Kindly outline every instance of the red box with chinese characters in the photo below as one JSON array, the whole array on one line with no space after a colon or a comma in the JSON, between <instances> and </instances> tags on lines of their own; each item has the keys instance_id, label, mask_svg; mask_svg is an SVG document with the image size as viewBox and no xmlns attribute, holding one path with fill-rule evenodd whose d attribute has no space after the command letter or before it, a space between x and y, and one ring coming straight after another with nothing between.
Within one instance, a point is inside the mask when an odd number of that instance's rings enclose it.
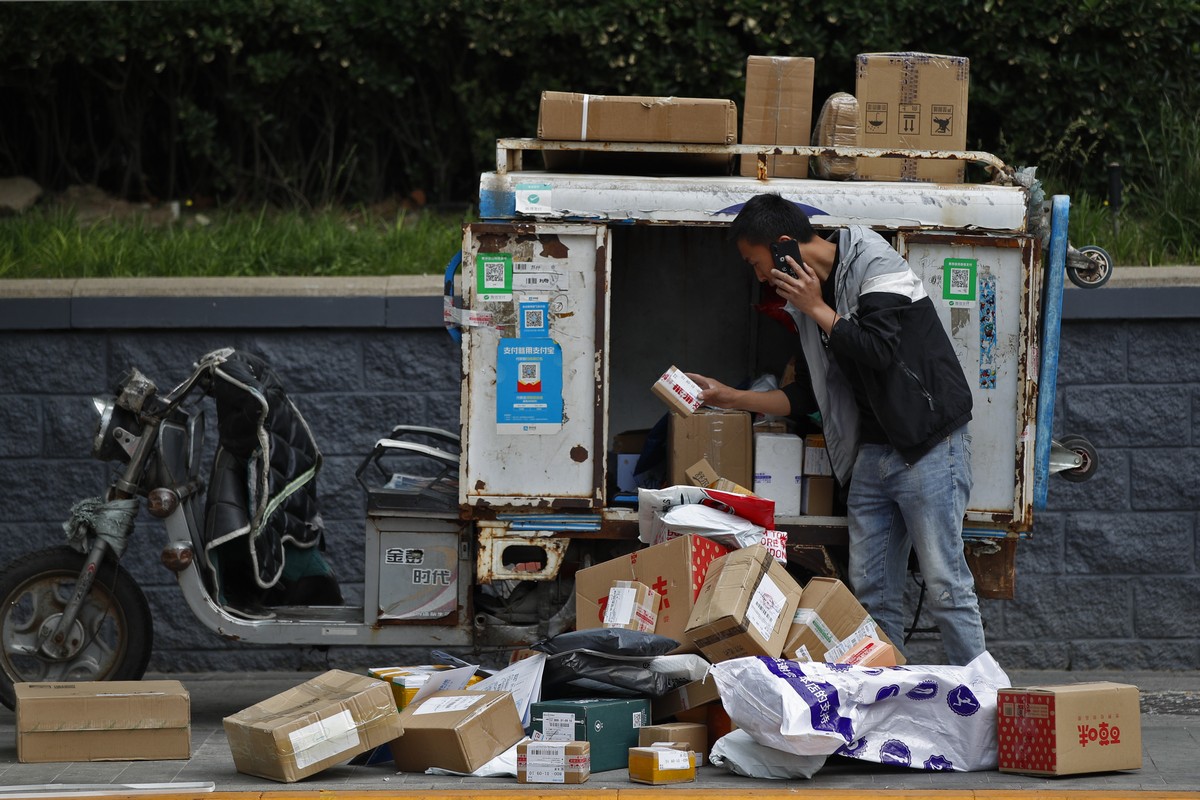
<instances>
[{"instance_id":1,"label":"red box with chinese characters","mask_svg":"<svg viewBox=\"0 0 1200 800\"><path fill-rule=\"evenodd\" d=\"M688 534L579 571L576 576L576 627L580 630L602 627L610 589L615 581L638 581L661 595L655 633L685 642L683 634L696 598L712 561L728 552L727 548L708 539Z\"/></svg>"},{"instance_id":2,"label":"red box with chinese characters","mask_svg":"<svg viewBox=\"0 0 1200 800\"><path fill-rule=\"evenodd\" d=\"M1136 686L1107 682L1093 682L1048 686L1001 689L998 693L998 717L999 771L1045 775L1064 775L1140 768L1142 764L1139 691Z\"/></svg>"}]
</instances>

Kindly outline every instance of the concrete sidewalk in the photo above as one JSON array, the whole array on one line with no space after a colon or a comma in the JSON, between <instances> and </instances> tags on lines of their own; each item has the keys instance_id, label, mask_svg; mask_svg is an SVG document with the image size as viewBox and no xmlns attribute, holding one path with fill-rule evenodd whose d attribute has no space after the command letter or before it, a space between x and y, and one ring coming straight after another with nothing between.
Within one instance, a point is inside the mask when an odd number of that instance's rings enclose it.
<instances>
[{"instance_id":1,"label":"concrete sidewalk","mask_svg":"<svg viewBox=\"0 0 1200 800\"><path fill-rule=\"evenodd\" d=\"M593 791L615 799L612 790L625 794L650 790L763 795L833 790L841 797L894 794L917 796L933 791L994 797L1096 792L1112 797L1138 793L1184 793L1200 799L1200 671L1127 673L1010 671L1014 686L1105 680L1136 684L1142 691L1143 767L1139 770L1050 779L988 771L972 773L924 772L834 758L809 781L756 780L733 775L708 765L700 769L695 783L651 788L630 782L624 770L593 774L589 781L576 787L526 786L507 778L480 779L396 773L390 764L334 767L297 784L282 784L236 772L222 725L222 718L309 679L316 673L189 674L146 676L180 680L191 693L192 757L186 761L17 764L13 713L0 707L0 787L60 784L65 789L81 785L112 784L114 797L122 794L120 784L211 782L217 792L296 792L337 791L339 795L380 792L396 795L428 796L444 792L507 793L535 796L547 790L569 790L581 798Z\"/></svg>"}]
</instances>

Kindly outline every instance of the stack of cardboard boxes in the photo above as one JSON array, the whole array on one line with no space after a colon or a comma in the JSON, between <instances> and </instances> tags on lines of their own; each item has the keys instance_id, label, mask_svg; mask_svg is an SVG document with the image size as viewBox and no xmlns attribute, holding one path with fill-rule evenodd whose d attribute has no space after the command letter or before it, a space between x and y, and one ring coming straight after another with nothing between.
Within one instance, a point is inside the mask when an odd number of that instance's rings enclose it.
<instances>
[{"instance_id":1,"label":"stack of cardboard boxes","mask_svg":"<svg viewBox=\"0 0 1200 800\"><path fill-rule=\"evenodd\" d=\"M827 103L814 136L813 121L815 61L810 57L749 56L746 62L741 144L777 145L782 152L790 146L854 146L884 149L965 150L969 84L969 60L964 57L913 52L859 54L856 58L854 95L840 91L829 99L855 101ZM595 95L560 92L542 93L537 136L543 140L734 144L737 140L737 110L734 102L725 99ZM547 169L605 171L625 165L652 171L727 171L731 160L726 156L692 155L683 160L662 154L632 154L545 150ZM816 177L961 183L964 179L964 161L890 158L858 158L856 174L853 166L813 170ZM809 157L784 153L742 157L740 175L761 178L807 178L810 174ZM845 118L846 109L851 109L854 120Z\"/></svg>"}]
</instances>

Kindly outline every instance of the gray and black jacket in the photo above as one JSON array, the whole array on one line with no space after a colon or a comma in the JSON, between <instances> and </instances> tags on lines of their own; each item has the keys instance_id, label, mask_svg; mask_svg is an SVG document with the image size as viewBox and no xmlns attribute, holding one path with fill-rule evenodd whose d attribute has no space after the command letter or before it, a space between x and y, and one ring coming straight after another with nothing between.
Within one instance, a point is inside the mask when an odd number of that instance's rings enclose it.
<instances>
[{"instance_id":1,"label":"gray and black jacket","mask_svg":"<svg viewBox=\"0 0 1200 800\"><path fill-rule=\"evenodd\" d=\"M843 484L848 483L859 446L858 412L851 384L838 364L852 364L866 389L873 410L893 447L910 463L916 462L939 441L971 420L972 395L955 352L922 283L903 258L879 235L865 226L851 226L838 232L838 264L834 276L835 309L840 318L826 342L818 325L789 304L786 309L796 322L835 474Z\"/></svg>"}]
</instances>

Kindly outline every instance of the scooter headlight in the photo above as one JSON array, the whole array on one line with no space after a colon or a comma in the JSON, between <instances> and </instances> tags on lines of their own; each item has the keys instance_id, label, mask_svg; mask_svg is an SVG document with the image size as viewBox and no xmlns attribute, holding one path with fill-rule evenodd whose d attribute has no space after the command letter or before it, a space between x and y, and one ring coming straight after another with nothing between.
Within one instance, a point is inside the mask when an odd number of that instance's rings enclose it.
<instances>
[{"instance_id":1,"label":"scooter headlight","mask_svg":"<svg viewBox=\"0 0 1200 800\"><path fill-rule=\"evenodd\" d=\"M92 402L95 409L100 416L92 447L92 457L105 461L120 460L128 463L130 454L121 442L129 441L140 433L140 425L135 414L118 406L113 398L103 398L95 397Z\"/></svg>"}]
</instances>

